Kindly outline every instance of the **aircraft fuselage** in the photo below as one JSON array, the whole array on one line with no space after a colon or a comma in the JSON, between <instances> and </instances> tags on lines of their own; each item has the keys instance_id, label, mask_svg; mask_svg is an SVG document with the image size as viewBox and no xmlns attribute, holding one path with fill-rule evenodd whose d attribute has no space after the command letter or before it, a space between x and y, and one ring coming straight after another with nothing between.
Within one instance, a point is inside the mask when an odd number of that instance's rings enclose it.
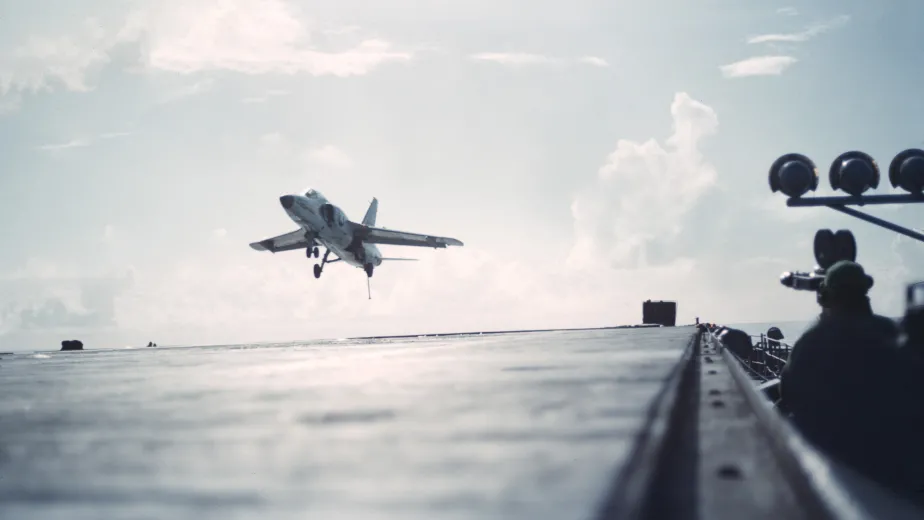
<instances>
[{"instance_id":1,"label":"aircraft fuselage","mask_svg":"<svg viewBox=\"0 0 924 520\"><path fill-rule=\"evenodd\" d=\"M318 193L311 197L295 194L280 196L280 202L287 215L305 231L307 235L325 247L346 263L363 269L367 265L374 267L381 265L383 257L376 245L364 243L355 239L350 222L344 212Z\"/></svg>"}]
</instances>

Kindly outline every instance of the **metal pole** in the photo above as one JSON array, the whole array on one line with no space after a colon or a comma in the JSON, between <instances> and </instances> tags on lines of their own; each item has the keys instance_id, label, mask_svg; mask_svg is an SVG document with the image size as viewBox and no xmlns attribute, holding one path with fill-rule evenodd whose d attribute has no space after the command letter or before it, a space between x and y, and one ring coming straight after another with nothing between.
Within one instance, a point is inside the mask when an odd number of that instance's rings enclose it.
<instances>
[{"instance_id":1,"label":"metal pole","mask_svg":"<svg viewBox=\"0 0 924 520\"><path fill-rule=\"evenodd\" d=\"M924 234L864 213L857 210L839 205L832 205L828 205L828 207L835 210L855 217L868 222L904 235L919 241L924 242Z\"/></svg>"},{"instance_id":2,"label":"metal pole","mask_svg":"<svg viewBox=\"0 0 924 520\"><path fill-rule=\"evenodd\" d=\"M915 203L924 203L924 194L918 193L913 194L888 194L853 196L828 196L797 198L791 198L787 199L787 206L792 207L805 207L830 206L834 204L841 206L852 205L885 205Z\"/></svg>"}]
</instances>

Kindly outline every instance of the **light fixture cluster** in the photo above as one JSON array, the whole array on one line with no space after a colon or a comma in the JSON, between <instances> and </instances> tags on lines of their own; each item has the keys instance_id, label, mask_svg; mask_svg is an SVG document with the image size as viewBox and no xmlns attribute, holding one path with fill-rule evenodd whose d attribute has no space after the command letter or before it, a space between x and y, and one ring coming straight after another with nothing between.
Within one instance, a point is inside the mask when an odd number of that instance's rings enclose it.
<instances>
[{"instance_id":1,"label":"light fixture cluster","mask_svg":"<svg viewBox=\"0 0 924 520\"><path fill-rule=\"evenodd\" d=\"M833 161L829 169L829 181L833 190L839 190L858 198L869 190L878 188L880 180L879 166L871 156L861 151L850 151L842 154ZM769 182L772 193L779 191L790 198L800 198L809 191L817 190L819 180L817 168L811 159L801 154L791 153L779 157L772 165L769 172ZM894 187L898 187L914 195L921 195L924 190L924 150L916 149L907 149L896 155L891 162L888 171L889 182Z\"/></svg>"}]
</instances>

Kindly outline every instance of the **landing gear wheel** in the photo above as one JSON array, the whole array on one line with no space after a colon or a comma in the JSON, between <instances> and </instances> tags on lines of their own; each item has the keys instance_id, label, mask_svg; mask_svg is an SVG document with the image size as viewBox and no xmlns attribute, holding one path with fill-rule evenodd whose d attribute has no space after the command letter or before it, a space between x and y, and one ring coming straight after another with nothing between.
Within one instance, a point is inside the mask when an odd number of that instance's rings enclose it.
<instances>
[{"instance_id":1,"label":"landing gear wheel","mask_svg":"<svg viewBox=\"0 0 924 520\"><path fill-rule=\"evenodd\" d=\"M322 268L319 264L315 264L314 267L314 276L316 279L320 278L322 272Z\"/></svg>"},{"instance_id":2,"label":"landing gear wheel","mask_svg":"<svg viewBox=\"0 0 924 520\"><path fill-rule=\"evenodd\" d=\"M318 258L320 256L319 253L319 248L315 246L313 249L313 254L314 258Z\"/></svg>"}]
</instances>

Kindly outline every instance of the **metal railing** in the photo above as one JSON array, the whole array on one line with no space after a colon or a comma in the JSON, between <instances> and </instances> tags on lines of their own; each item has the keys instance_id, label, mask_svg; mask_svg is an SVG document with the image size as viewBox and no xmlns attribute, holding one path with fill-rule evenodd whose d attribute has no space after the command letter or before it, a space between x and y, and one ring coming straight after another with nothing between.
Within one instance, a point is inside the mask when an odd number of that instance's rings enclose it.
<instances>
[{"instance_id":1,"label":"metal railing","mask_svg":"<svg viewBox=\"0 0 924 520\"><path fill-rule=\"evenodd\" d=\"M764 333L759 335L749 335L753 342L752 348L746 353L731 352L752 378L762 382L779 378L780 373L788 361L792 346L785 342L768 338Z\"/></svg>"},{"instance_id":2,"label":"metal railing","mask_svg":"<svg viewBox=\"0 0 924 520\"><path fill-rule=\"evenodd\" d=\"M784 341L771 339L762 333L758 335L748 335L751 345L730 345L727 349L732 356L755 382L762 383L778 379L789 358L792 346ZM710 334L718 340L715 334L716 330L711 330Z\"/></svg>"}]
</instances>

